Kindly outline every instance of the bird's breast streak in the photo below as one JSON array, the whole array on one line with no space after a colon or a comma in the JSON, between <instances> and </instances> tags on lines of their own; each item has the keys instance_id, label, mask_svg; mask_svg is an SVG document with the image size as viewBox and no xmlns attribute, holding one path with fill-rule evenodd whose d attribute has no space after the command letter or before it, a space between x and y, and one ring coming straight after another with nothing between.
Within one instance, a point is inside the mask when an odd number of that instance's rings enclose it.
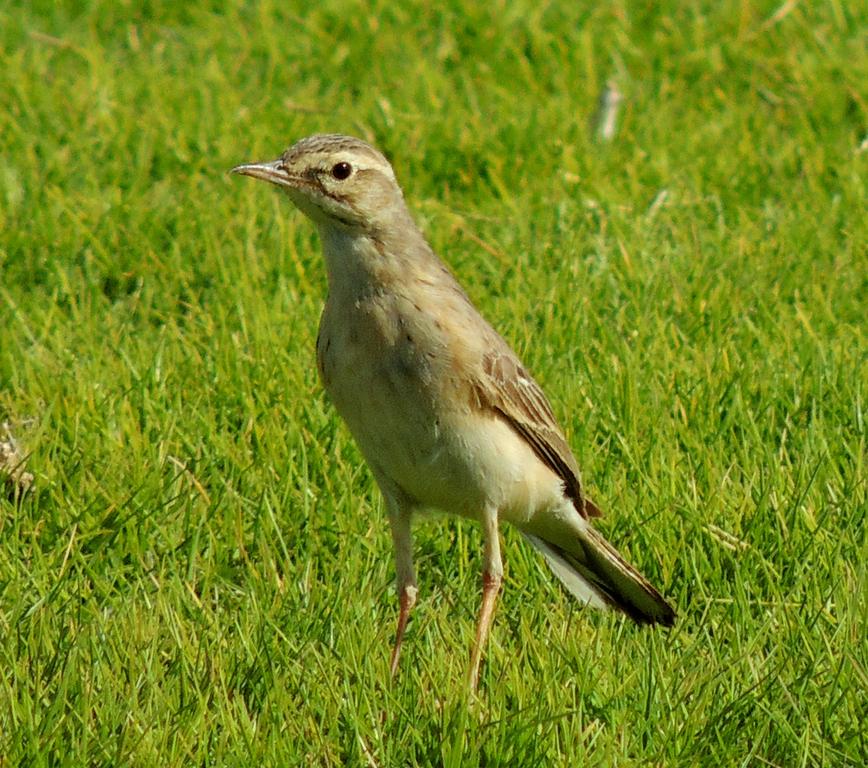
<instances>
[{"instance_id":1,"label":"bird's breast streak","mask_svg":"<svg viewBox=\"0 0 868 768\"><path fill-rule=\"evenodd\" d=\"M319 347L325 390L352 433L366 459L419 504L473 517L479 514L486 504L497 503L506 519L525 520L554 494L560 496L559 481L536 460L529 447L502 421L466 408L442 410L443 394L432 391L433 381L449 380L449 376L431 374L430 361L421 359L412 336L420 329L379 309L355 314L354 324L333 324L334 318L325 312ZM339 365L347 367L342 376L333 373ZM366 353L371 344L377 352ZM449 366L448 360L442 361L445 371ZM537 468L545 477L536 478Z\"/></svg>"},{"instance_id":2,"label":"bird's breast streak","mask_svg":"<svg viewBox=\"0 0 868 768\"><path fill-rule=\"evenodd\" d=\"M460 494L469 481L462 478L466 461L455 448L443 423L444 415L438 407L439 393L434 391L434 381L443 378L432 375L431 366L438 363L419 351L418 335L425 332L412 317L402 316L396 307L373 302L356 306L350 316L335 317L328 305L324 313L318 346L319 369L327 393L371 465L379 467L389 478L422 505L449 508L455 506L454 493Z\"/></svg>"}]
</instances>

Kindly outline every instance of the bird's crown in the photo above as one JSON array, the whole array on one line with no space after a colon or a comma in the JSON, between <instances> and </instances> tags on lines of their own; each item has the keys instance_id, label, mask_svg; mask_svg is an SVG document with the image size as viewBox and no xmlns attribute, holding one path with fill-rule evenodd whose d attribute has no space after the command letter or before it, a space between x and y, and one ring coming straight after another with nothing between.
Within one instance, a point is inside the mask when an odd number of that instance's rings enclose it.
<instances>
[{"instance_id":1,"label":"bird's crown","mask_svg":"<svg viewBox=\"0 0 868 768\"><path fill-rule=\"evenodd\" d=\"M287 149L277 160L237 166L233 172L268 181L283 189L299 209L320 225L359 229L373 229L390 216L403 211L403 198L390 163L377 149L360 139L340 134L316 134L299 141Z\"/></svg>"}]
</instances>

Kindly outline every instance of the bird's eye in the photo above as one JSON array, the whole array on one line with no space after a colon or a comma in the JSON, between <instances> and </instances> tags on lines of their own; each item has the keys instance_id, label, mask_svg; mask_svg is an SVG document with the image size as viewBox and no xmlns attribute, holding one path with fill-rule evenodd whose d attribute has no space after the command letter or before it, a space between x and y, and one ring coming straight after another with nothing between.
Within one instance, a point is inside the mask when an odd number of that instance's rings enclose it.
<instances>
[{"instance_id":1,"label":"bird's eye","mask_svg":"<svg viewBox=\"0 0 868 768\"><path fill-rule=\"evenodd\" d=\"M348 162L339 162L332 167L331 174L336 180L345 180L352 174L353 168Z\"/></svg>"}]
</instances>

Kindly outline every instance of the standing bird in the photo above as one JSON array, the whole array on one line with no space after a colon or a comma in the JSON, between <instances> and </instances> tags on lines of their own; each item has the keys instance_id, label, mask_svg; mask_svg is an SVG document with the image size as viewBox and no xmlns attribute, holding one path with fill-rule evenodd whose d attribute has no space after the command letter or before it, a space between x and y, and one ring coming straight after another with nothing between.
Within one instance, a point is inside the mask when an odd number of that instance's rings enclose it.
<instances>
[{"instance_id":1,"label":"standing bird","mask_svg":"<svg viewBox=\"0 0 868 768\"><path fill-rule=\"evenodd\" d=\"M232 171L277 185L319 229L330 287L317 339L317 367L326 391L358 443L384 496L394 545L400 610L390 669L395 675L408 618L418 591L412 556L411 518L416 511L430 507L480 521L484 536L483 594L469 670L469 685L474 691L502 576L498 521L510 521L545 558L554 573L580 602L600 608L615 607L641 623L672 625L676 614L650 583L593 528L589 519L601 513L582 491L577 463L542 391L504 339L480 315L445 264L435 254L412 219L390 163L379 151L357 138L329 134L302 138L275 161L239 165Z\"/></svg>"}]
</instances>

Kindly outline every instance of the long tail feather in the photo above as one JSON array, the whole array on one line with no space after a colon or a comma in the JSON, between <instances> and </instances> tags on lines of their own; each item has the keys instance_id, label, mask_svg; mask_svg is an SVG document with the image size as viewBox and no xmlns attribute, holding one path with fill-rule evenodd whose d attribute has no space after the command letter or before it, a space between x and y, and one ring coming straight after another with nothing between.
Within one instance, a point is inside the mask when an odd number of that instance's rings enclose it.
<instances>
[{"instance_id":1,"label":"long tail feather","mask_svg":"<svg viewBox=\"0 0 868 768\"><path fill-rule=\"evenodd\" d=\"M560 546L530 533L522 532L526 539L543 554L552 571L572 594L583 603L599 608L613 607L622 611L639 623L673 625L676 613L653 586L633 567L596 531L589 525L578 535L571 552Z\"/></svg>"}]
</instances>

